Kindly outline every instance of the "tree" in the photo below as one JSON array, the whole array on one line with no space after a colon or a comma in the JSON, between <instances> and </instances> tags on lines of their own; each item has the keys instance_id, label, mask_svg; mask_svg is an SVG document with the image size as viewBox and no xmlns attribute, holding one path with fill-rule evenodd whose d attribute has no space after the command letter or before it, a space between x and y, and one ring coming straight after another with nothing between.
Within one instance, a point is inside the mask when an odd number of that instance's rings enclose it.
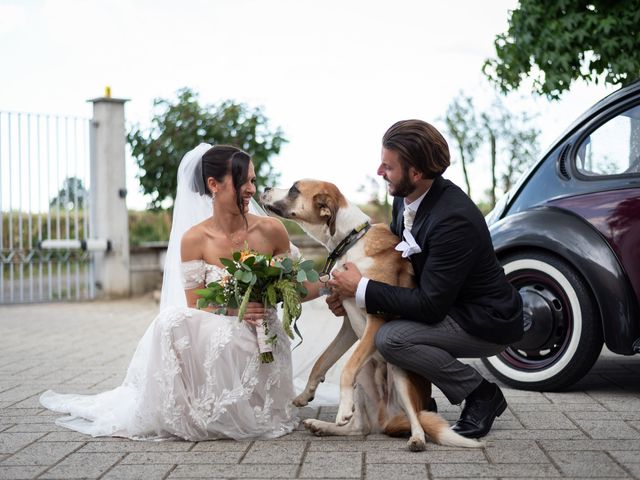
<instances>
[{"instance_id":1,"label":"tree","mask_svg":"<svg viewBox=\"0 0 640 480\"><path fill-rule=\"evenodd\" d=\"M514 114L507 109L499 98L495 99L489 108L476 112L472 98L461 92L448 107L445 121L447 132L453 139L456 145L462 166L468 194L470 196L470 184L466 166L472 162L486 143L489 149L491 185L488 190L489 200L486 208L490 209L495 206L498 190L508 191L525 168L537 158L539 130L532 126L532 117L526 113Z\"/></svg>"},{"instance_id":2,"label":"tree","mask_svg":"<svg viewBox=\"0 0 640 480\"><path fill-rule=\"evenodd\" d=\"M524 111L519 114L509 112L500 99L496 97L490 108L480 114L481 122L485 140L489 142L491 186L489 190L489 204L491 208L496 204L498 188L505 192L509 191L517 179L528 166L536 159L538 152L538 138L541 131L532 125L533 117ZM498 163L498 155L500 151L502 161Z\"/></svg>"},{"instance_id":3,"label":"tree","mask_svg":"<svg viewBox=\"0 0 640 480\"><path fill-rule=\"evenodd\" d=\"M214 105L201 106L198 101L198 94L188 88L178 89L176 101L159 98L154 100L154 112L151 129L144 131L137 125L132 128L127 137L134 157L141 171L138 177L144 193L151 196L151 207L155 209L161 208L161 204L168 199L173 200L177 186L177 168L184 154L201 142L234 145L250 153L255 168L258 188L275 184L279 174L274 172L271 162L271 157L278 154L283 144L287 142L280 128L270 129L268 120L260 108L251 108L245 104L227 100Z\"/></svg>"},{"instance_id":4,"label":"tree","mask_svg":"<svg viewBox=\"0 0 640 480\"><path fill-rule=\"evenodd\" d=\"M572 82L578 79L596 83L603 78L605 83L616 85L628 84L640 76L640 0L596 0L588 2L563 0L552 0L541 2L537 0L520 0L518 8L511 12L508 31L497 36L495 42L497 58L488 59L483 66L484 74L505 93L517 89L525 78L530 77L533 81L533 90L552 99L558 99L563 92L569 89Z\"/></svg>"},{"instance_id":5,"label":"tree","mask_svg":"<svg viewBox=\"0 0 640 480\"><path fill-rule=\"evenodd\" d=\"M482 135L479 129L472 98L465 96L461 91L458 97L456 97L448 107L446 115L444 119L447 133L454 139L459 156L466 186L466 191L467 195L471 196L471 187L467 169L468 165L474 161L476 153L482 142Z\"/></svg>"},{"instance_id":6,"label":"tree","mask_svg":"<svg viewBox=\"0 0 640 480\"><path fill-rule=\"evenodd\" d=\"M57 193L50 201L50 207L70 210L77 209L82 210L88 202L89 191L84 186L82 179L74 176L64 178L61 188Z\"/></svg>"},{"instance_id":7,"label":"tree","mask_svg":"<svg viewBox=\"0 0 640 480\"><path fill-rule=\"evenodd\" d=\"M540 134L540 130L531 126L531 118L525 111L518 115L509 115L506 119L506 130L507 134L505 140L504 151L506 160L504 166L501 176L503 193L509 191L520 176L538 157L539 151L538 138Z\"/></svg>"},{"instance_id":8,"label":"tree","mask_svg":"<svg viewBox=\"0 0 640 480\"><path fill-rule=\"evenodd\" d=\"M365 175L365 181L358 188L358 192L365 192L369 194L369 198L366 204L360 206L372 219L374 223L389 223L391 219L392 207L389 198L388 190L386 184L381 185L377 178L371 175Z\"/></svg>"}]
</instances>

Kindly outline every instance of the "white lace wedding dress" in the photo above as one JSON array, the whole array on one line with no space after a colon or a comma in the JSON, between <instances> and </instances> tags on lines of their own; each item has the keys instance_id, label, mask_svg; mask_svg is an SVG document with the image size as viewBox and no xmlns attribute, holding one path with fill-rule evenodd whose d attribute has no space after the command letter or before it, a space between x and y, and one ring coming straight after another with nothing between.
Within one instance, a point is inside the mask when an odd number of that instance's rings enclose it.
<instances>
[{"instance_id":1,"label":"white lace wedding dress","mask_svg":"<svg viewBox=\"0 0 640 480\"><path fill-rule=\"evenodd\" d=\"M137 347L122 385L113 390L94 395L60 394L48 390L40 398L42 405L51 410L68 413L68 417L57 420L56 424L94 436L119 436L137 439L158 439L176 436L193 441L212 439L275 438L291 432L297 424L296 409L291 402L295 395L293 388L290 343L274 310L268 311L269 330L277 334L277 341L274 347L274 363L260 364L255 330L245 322L239 322L237 318L184 307L167 307L161 311L149 327ZM203 281L207 283L220 279L223 269L198 260L181 264L185 288L194 288Z\"/></svg>"}]
</instances>

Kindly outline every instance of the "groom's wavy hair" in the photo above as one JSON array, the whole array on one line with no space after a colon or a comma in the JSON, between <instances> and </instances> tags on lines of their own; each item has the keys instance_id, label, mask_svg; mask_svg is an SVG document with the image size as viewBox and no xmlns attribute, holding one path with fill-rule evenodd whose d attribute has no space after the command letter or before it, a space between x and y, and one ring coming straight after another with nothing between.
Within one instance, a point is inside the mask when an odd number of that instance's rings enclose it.
<instances>
[{"instance_id":1,"label":"groom's wavy hair","mask_svg":"<svg viewBox=\"0 0 640 480\"><path fill-rule=\"evenodd\" d=\"M383 136L382 144L384 148L396 151L403 161L403 167L407 172L410 165L423 174L425 178L432 179L444 172L450 164L450 154L447 142L437 129L430 124L421 120L412 119L400 121L391 126Z\"/></svg>"},{"instance_id":2,"label":"groom's wavy hair","mask_svg":"<svg viewBox=\"0 0 640 480\"><path fill-rule=\"evenodd\" d=\"M251 159L250 155L235 146L227 145L215 145L204 153L202 157L202 175L206 194L211 197L211 193L207 187L207 179L212 176L217 182L222 182L227 174L231 174L233 184L236 194L236 203L239 210L246 222L240 188L247 181L249 166Z\"/></svg>"}]
</instances>

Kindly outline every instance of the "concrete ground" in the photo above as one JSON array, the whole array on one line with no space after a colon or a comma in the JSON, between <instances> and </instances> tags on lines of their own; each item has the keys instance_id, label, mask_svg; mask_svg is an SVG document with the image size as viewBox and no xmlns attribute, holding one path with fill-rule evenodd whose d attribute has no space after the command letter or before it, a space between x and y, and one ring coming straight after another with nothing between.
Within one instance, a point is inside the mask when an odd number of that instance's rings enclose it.
<instances>
[{"instance_id":1,"label":"concrete ground","mask_svg":"<svg viewBox=\"0 0 640 480\"><path fill-rule=\"evenodd\" d=\"M156 303L147 297L123 301L11 306L0 306L0 479L44 479L99 478L103 479L274 478L438 479L443 478L640 478L640 356L625 357L604 353L590 374L568 393L540 393L503 389L510 407L496 422L483 450L447 448L429 444L427 452L413 453L406 450L406 440L374 435L363 437L314 437L302 429L276 441L140 442L110 438L93 438L55 426L56 414L45 410L38 404L38 395L49 387L61 392L98 392L119 385L138 339L157 311ZM305 303L303 318L320 321L326 313L322 302ZM459 406L450 406L437 390L435 394L441 411L451 423L459 416ZM305 408L303 415L331 419L336 407Z\"/></svg>"}]
</instances>

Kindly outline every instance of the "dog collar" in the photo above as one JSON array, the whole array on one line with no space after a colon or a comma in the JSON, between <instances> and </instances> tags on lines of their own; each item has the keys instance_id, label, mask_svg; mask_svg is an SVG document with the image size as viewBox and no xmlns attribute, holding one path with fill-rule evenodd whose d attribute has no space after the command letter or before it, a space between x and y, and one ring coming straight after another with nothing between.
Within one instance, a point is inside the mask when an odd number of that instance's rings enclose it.
<instances>
[{"instance_id":1,"label":"dog collar","mask_svg":"<svg viewBox=\"0 0 640 480\"><path fill-rule=\"evenodd\" d=\"M323 268L320 274L319 280L324 283L328 282L330 277L330 272L333 268L338 258L340 257L364 235L372 225L367 221L352 230L336 247L329 255L326 260Z\"/></svg>"}]
</instances>

